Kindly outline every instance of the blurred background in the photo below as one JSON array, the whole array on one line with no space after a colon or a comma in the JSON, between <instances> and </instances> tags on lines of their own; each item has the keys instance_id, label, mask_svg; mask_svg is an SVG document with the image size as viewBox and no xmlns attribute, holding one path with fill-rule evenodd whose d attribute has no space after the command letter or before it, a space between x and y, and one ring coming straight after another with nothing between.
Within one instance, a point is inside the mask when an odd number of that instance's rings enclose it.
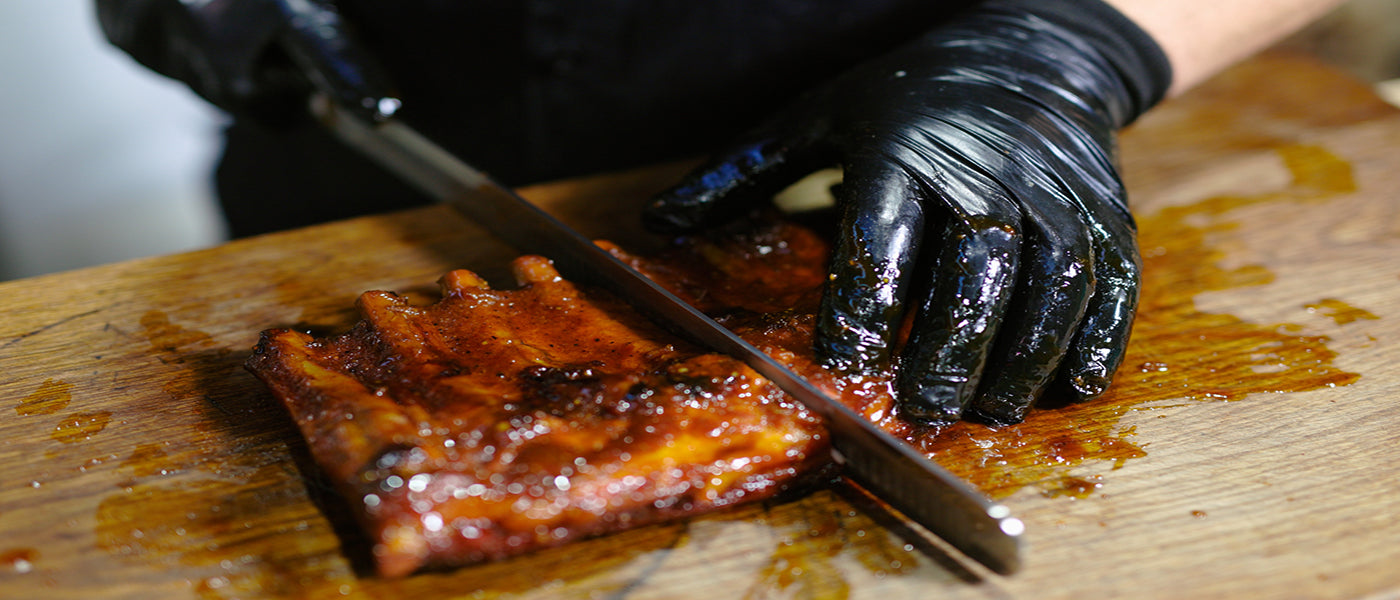
<instances>
[{"instance_id":1,"label":"blurred background","mask_svg":"<svg viewBox=\"0 0 1400 600\"><path fill-rule=\"evenodd\" d=\"M210 245L223 240L221 221L214 204L210 172L219 151L222 116L180 84L156 76L107 43L96 22L93 0L0 0L0 119L0 279L15 278Z\"/></svg>"},{"instance_id":2,"label":"blurred background","mask_svg":"<svg viewBox=\"0 0 1400 600\"><path fill-rule=\"evenodd\" d=\"M93 0L0 0L0 22L6 25L0 40L0 281L213 245L226 239L213 197L211 173L219 152L223 116L179 84L149 72L106 43L95 21ZM1331 16L1286 42L1286 46L1310 52L1377 85L1379 90L1400 105L1400 0L1353 0Z\"/></svg>"}]
</instances>

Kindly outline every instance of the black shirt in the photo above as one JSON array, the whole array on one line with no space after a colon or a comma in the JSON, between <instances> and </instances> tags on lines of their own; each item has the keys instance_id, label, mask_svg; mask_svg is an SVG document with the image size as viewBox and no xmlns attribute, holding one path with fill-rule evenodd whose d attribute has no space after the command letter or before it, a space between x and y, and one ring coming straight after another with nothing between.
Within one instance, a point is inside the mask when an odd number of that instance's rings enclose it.
<instances>
[{"instance_id":1,"label":"black shirt","mask_svg":"<svg viewBox=\"0 0 1400 600\"><path fill-rule=\"evenodd\" d=\"M705 154L752 125L797 94L928 29L969 2L918 0L680 0L664 1L500 0L341 0L342 12L394 78L405 104L402 118L472 163L512 186ZM228 143L218 171L219 196L235 237L410 206L427 200L311 125L287 131L270 131L238 121L228 129Z\"/></svg>"}]
</instances>

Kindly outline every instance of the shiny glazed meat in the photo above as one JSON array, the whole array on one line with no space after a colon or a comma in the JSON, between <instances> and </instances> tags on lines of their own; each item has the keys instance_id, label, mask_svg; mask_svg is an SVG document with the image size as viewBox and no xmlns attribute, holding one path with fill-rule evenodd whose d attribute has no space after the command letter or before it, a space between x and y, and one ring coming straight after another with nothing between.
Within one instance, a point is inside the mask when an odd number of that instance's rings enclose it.
<instances>
[{"instance_id":1,"label":"shiny glazed meat","mask_svg":"<svg viewBox=\"0 0 1400 600\"><path fill-rule=\"evenodd\" d=\"M825 435L817 419L739 361L693 348L654 326L614 298L578 288L560 278L546 259L526 256L513 263L520 289L494 290L470 271L455 271L442 278L443 298L432 306L414 306L390 292L366 292L357 303L364 319L345 334L322 340L288 329L266 330L248 366L288 408L318 462L355 509L374 543L374 557L380 574L397 577L423 568L497 559L589 536L766 497L801 483L828 461ZM737 332L835 392L852 387L817 368L809 355L811 319L821 281L825 246L803 230L777 228L722 243L687 243L669 257L646 261L612 251L725 321Z\"/></svg>"}]
</instances>

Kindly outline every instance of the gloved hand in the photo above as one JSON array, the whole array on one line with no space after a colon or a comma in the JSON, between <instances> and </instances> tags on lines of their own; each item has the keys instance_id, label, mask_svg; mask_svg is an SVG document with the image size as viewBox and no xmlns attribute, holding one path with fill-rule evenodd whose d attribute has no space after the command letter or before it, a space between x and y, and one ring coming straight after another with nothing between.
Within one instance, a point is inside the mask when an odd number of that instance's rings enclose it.
<instances>
[{"instance_id":1,"label":"gloved hand","mask_svg":"<svg viewBox=\"0 0 1400 600\"><path fill-rule=\"evenodd\" d=\"M372 122L394 114L399 103L390 90L387 77L355 40L330 0L97 0L98 18L108 38L147 67L185 83L210 102L236 115L248 116L270 125L287 125L307 114L306 98L314 88L330 95L340 106L350 108Z\"/></svg>"},{"instance_id":2,"label":"gloved hand","mask_svg":"<svg viewBox=\"0 0 1400 600\"><path fill-rule=\"evenodd\" d=\"M844 181L835 191L842 210L828 286L819 315L816 350L831 366L857 372L889 367L901 322L912 305L918 304L910 338L897 358L899 407L904 416L934 422L956 421L967 410L991 424L1018 423L1055 377L1073 400L1102 394L1123 357L1137 301L1140 269L1135 228L1115 164L1115 132L1160 99L1171 80L1166 58L1147 35L1113 9L1096 1L993 0L804 96L782 114L654 200L643 217L652 229L666 232L691 231L735 217L803 175L836 163L844 169Z\"/></svg>"}]
</instances>

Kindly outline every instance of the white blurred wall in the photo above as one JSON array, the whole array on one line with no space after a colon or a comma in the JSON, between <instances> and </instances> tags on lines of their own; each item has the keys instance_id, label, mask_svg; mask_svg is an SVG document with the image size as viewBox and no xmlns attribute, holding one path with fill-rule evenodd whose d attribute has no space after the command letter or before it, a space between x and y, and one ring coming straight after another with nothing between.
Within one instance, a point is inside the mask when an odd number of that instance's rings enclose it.
<instances>
[{"instance_id":1,"label":"white blurred wall","mask_svg":"<svg viewBox=\"0 0 1400 600\"><path fill-rule=\"evenodd\" d=\"M178 83L154 75L105 42L96 23L92 0L0 0L0 280L206 246L222 241L224 234L213 198L212 169L220 147L219 128L222 116Z\"/></svg>"}]
</instances>

